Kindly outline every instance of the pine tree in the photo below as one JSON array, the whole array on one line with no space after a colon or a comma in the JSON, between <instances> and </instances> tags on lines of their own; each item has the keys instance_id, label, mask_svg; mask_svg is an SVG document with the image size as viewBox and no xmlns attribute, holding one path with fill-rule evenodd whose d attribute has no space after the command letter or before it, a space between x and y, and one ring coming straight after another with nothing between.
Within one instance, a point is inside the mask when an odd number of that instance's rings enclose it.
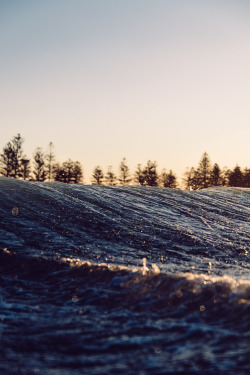
<instances>
[{"instance_id":1,"label":"pine tree","mask_svg":"<svg viewBox=\"0 0 250 375\"><path fill-rule=\"evenodd\" d=\"M68 161L63 162L63 165L57 164L54 167L54 175L55 181L66 183L76 183L74 184L81 182L83 178L83 172L81 164L77 161L75 162L70 159L66 160Z\"/></svg>"},{"instance_id":2,"label":"pine tree","mask_svg":"<svg viewBox=\"0 0 250 375\"><path fill-rule=\"evenodd\" d=\"M196 176L198 185L200 189L209 187L210 186L210 182L211 164L210 159L207 153L205 152L202 156L197 170L196 171Z\"/></svg>"},{"instance_id":3,"label":"pine tree","mask_svg":"<svg viewBox=\"0 0 250 375\"><path fill-rule=\"evenodd\" d=\"M54 146L52 142L50 142L48 147L48 151L45 157L46 161L47 161L46 165L46 169L48 181L51 181L53 176L53 170L55 163L55 161Z\"/></svg>"},{"instance_id":4,"label":"pine tree","mask_svg":"<svg viewBox=\"0 0 250 375\"><path fill-rule=\"evenodd\" d=\"M176 188L177 186L177 180L175 175L173 173L171 169L169 172L169 173L165 170L167 169L163 169L162 173L160 178L163 185L163 187L168 188Z\"/></svg>"},{"instance_id":5,"label":"pine tree","mask_svg":"<svg viewBox=\"0 0 250 375\"><path fill-rule=\"evenodd\" d=\"M184 188L187 190L194 190L194 181L195 171L194 167L190 168L187 168L185 173L184 174L184 178L182 180L184 184Z\"/></svg>"},{"instance_id":6,"label":"pine tree","mask_svg":"<svg viewBox=\"0 0 250 375\"><path fill-rule=\"evenodd\" d=\"M7 177L15 177L13 178L21 177L21 161L23 152L22 145L23 141L24 141L20 134L18 132L17 136L13 137L12 141L8 142L6 146L3 148L3 152L0 156L0 160L1 170L2 174Z\"/></svg>"},{"instance_id":7,"label":"pine tree","mask_svg":"<svg viewBox=\"0 0 250 375\"><path fill-rule=\"evenodd\" d=\"M107 185L111 186L115 186L117 183L117 178L115 174L112 169L112 166L109 166L105 177L105 181Z\"/></svg>"},{"instance_id":8,"label":"pine tree","mask_svg":"<svg viewBox=\"0 0 250 375\"><path fill-rule=\"evenodd\" d=\"M1 155L0 156L0 160L1 172L4 176L9 177L10 177L13 169L13 156L14 152L13 147L11 142L8 142L6 146L3 149L3 151Z\"/></svg>"},{"instance_id":9,"label":"pine tree","mask_svg":"<svg viewBox=\"0 0 250 375\"><path fill-rule=\"evenodd\" d=\"M228 186L229 182L229 176L231 172L231 170L226 167L223 167L222 171L221 172L221 182L222 186Z\"/></svg>"},{"instance_id":10,"label":"pine tree","mask_svg":"<svg viewBox=\"0 0 250 375\"><path fill-rule=\"evenodd\" d=\"M134 182L138 185L144 185L145 183L145 175L141 167L141 164L139 164L138 163L137 168L134 173Z\"/></svg>"},{"instance_id":11,"label":"pine tree","mask_svg":"<svg viewBox=\"0 0 250 375\"><path fill-rule=\"evenodd\" d=\"M153 162L149 160L147 163L146 167L144 168L143 172L145 176L145 179L146 185L153 187L151 186L158 186L158 179L157 166L156 162Z\"/></svg>"},{"instance_id":12,"label":"pine tree","mask_svg":"<svg viewBox=\"0 0 250 375\"><path fill-rule=\"evenodd\" d=\"M21 165L20 172L23 179L25 180L29 178L31 170L30 164L30 160L25 157L24 156L21 160Z\"/></svg>"},{"instance_id":13,"label":"pine tree","mask_svg":"<svg viewBox=\"0 0 250 375\"><path fill-rule=\"evenodd\" d=\"M12 141L14 153L13 154L13 177L21 177L20 175L21 161L23 152L22 145L24 140L19 133L18 133L16 137L14 137Z\"/></svg>"},{"instance_id":14,"label":"pine tree","mask_svg":"<svg viewBox=\"0 0 250 375\"><path fill-rule=\"evenodd\" d=\"M233 171L230 172L229 176L228 185L234 187L243 187L244 183L244 176L242 172L240 167L238 166L236 166Z\"/></svg>"},{"instance_id":15,"label":"pine tree","mask_svg":"<svg viewBox=\"0 0 250 375\"><path fill-rule=\"evenodd\" d=\"M244 171L243 182L244 180L244 187L250 188L250 170L249 168L245 168Z\"/></svg>"},{"instance_id":16,"label":"pine tree","mask_svg":"<svg viewBox=\"0 0 250 375\"><path fill-rule=\"evenodd\" d=\"M102 168L99 166L98 166L94 169L92 177L92 182L93 184L102 185L103 181L104 175Z\"/></svg>"},{"instance_id":17,"label":"pine tree","mask_svg":"<svg viewBox=\"0 0 250 375\"><path fill-rule=\"evenodd\" d=\"M75 161L74 163L73 161L73 165L71 181L76 184L77 184L83 181L83 170L81 165L79 161Z\"/></svg>"},{"instance_id":18,"label":"pine tree","mask_svg":"<svg viewBox=\"0 0 250 375\"><path fill-rule=\"evenodd\" d=\"M22 145L24 140L18 132L17 136L14 137L12 141L13 153L13 164L12 175L14 178L21 177L20 168L21 170L21 161L23 152Z\"/></svg>"},{"instance_id":19,"label":"pine tree","mask_svg":"<svg viewBox=\"0 0 250 375\"><path fill-rule=\"evenodd\" d=\"M119 166L119 181L121 184L122 185L128 185L130 182L131 181L129 167L128 167L126 162L126 158L123 158Z\"/></svg>"},{"instance_id":20,"label":"pine tree","mask_svg":"<svg viewBox=\"0 0 250 375\"><path fill-rule=\"evenodd\" d=\"M53 177L55 181L60 182L66 182L64 183L68 182L66 180L66 176L64 175L64 171L62 167L59 163L56 163L53 168Z\"/></svg>"},{"instance_id":21,"label":"pine tree","mask_svg":"<svg viewBox=\"0 0 250 375\"><path fill-rule=\"evenodd\" d=\"M221 169L217 163L215 163L211 171L210 176L210 186L222 186L223 182Z\"/></svg>"},{"instance_id":22,"label":"pine tree","mask_svg":"<svg viewBox=\"0 0 250 375\"><path fill-rule=\"evenodd\" d=\"M33 163L34 167L33 173L34 175L34 180L37 181L41 181L39 182L45 181L46 177L45 164L45 157L41 147L37 147L33 155L34 161Z\"/></svg>"}]
</instances>

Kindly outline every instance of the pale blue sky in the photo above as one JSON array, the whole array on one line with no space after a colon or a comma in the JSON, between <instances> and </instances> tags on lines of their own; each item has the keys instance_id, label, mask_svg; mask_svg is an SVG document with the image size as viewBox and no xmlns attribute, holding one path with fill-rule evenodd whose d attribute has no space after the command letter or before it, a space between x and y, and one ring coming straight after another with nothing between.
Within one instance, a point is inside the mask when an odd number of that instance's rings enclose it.
<instances>
[{"instance_id":1,"label":"pale blue sky","mask_svg":"<svg viewBox=\"0 0 250 375\"><path fill-rule=\"evenodd\" d=\"M29 158L37 145L46 148L50 141L54 142L57 159L62 162L69 157L82 163L85 171L85 181L89 182L93 168L99 164L106 170L108 165L118 166L122 157L126 157L132 171L138 163L145 164L149 158L158 162L159 168L173 169L181 178L186 167L196 166L203 152L207 150L213 162L233 168L237 163L243 167L250 165L250 2L241 0L87 0L0 0L0 121L1 127L0 150L18 131L25 138L24 149Z\"/></svg>"}]
</instances>

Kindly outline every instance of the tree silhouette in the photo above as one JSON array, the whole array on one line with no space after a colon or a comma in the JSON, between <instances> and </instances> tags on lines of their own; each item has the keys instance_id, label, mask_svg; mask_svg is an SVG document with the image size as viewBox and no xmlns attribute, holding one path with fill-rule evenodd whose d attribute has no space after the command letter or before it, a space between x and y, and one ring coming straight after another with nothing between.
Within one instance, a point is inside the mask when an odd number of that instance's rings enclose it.
<instances>
[{"instance_id":1,"label":"tree silhouette","mask_svg":"<svg viewBox=\"0 0 250 375\"><path fill-rule=\"evenodd\" d=\"M210 186L210 182L211 164L210 159L207 153L205 152L202 156L198 166L198 168L196 172L196 176L199 188L206 188Z\"/></svg>"},{"instance_id":2,"label":"tree silhouette","mask_svg":"<svg viewBox=\"0 0 250 375\"><path fill-rule=\"evenodd\" d=\"M79 161L75 161L73 165L72 178L71 177L72 182L76 184L82 182L83 178L83 170L81 165Z\"/></svg>"},{"instance_id":3,"label":"tree silhouette","mask_svg":"<svg viewBox=\"0 0 250 375\"><path fill-rule=\"evenodd\" d=\"M149 160L147 163L147 164L143 171L145 178L146 185L151 186L158 186L158 180L157 165L155 161L153 162Z\"/></svg>"},{"instance_id":4,"label":"tree silhouette","mask_svg":"<svg viewBox=\"0 0 250 375\"><path fill-rule=\"evenodd\" d=\"M244 184L244 176L242 172L240 167L238 166L236 166L233 171L230 172L229 175L228 185L234 187L242 187Z\"/></svg>"},{"instance_id":5,"label":"tree silhouette","mask_svg":"<svg viewBox=\"0 0 250 375\"><path fill-rule=\"evenodd\" d=\"M145 175L141 167L141 164L139 164L138 163L137 168L134 173L134 182L138 185L144 185L145 183Z\"/></svg>"},{"instance_id":6,"label":"tree silhouette","mask_svg":"<svg viewBox=\"0 0 250 375\"><path fill-rule=\"evenodd\" d=\"M83 181L83 170L81 165L78 161L74 162L70 159L61 164L55 163L54 146L52 142L49 143L46 155L40 147L37 147L33 155L33 170L31 171L30 160L24 155L22 147L24 140L19 133L4 146L0 155L0 174L7 177L22 178L25 180L30 179L31 172L34 180L38 181L53 180L68 183L78 183ZM206 188L212 186L226 186L245 187L250 188L250 169L246 168L242 171L238 165L232 170L225 167L221 170L216 162L212 167L207 151L202 156L196 170L194 167L187 169L184 175L183 182L186 189L194 190ZM158 174L156 161L149 160L144 168L138 164L133 176L133 181L138 185L156 186L160 185L166 187L173 188L177 187L177 178L171 169L168 173L164 168L160 176ZM106 184L112 186L117 185L117 180L122 185L127 185L131 183L130 170L124 157L119 164L119 171L118 180L110 165L105 176L101 167L97 166L94 170L92 176L92 183L100 185L105 181Z\"/></svg>"},{"instance_id":7,"label":"tree silhouette","mask_svg":"<svg viewBox=\"0 0 250 375\"><path fill-rule=\"evenodd\" d=\"M97 166L94 170L92 176L92 182L93 184L102 185L103 181L104 175L102 168L99 166Z\"/></svg>"},{"instance_id":8,"label":"tree silhouette","mask_svg":"<svg viewBox=\"0 0 250 375\"><path fill-rule=\"evenodd\" d=\"M112 166L109 166L107 172L105 176L105 181L107 185L111 186L115 186L117 183L117 178L115 174L112 169Z\"/></svg>"},{"instance_id":9,"label":"tree silhouette","mask_svg":"<svg viewBox=\"0 0 250 375\"><path fill-rule=\"evenodd\" d=\"M30 160L24 157L21 160L21 166L20 170L22 178L25 180L29 178L31 170L30 161Z\"/></svg>"},{"instance_id":10,"label":"tree silhouette","mask_svg":"<svg viewBox=\"0 0 250 375\"><path fill-rule=\"evenodd\" d=\"M67 181L66 182L66 177L64 171L62 167L59 163L56 163L53 168L53 174L54 180L58 182L62 182L66 183Z\"/></svg>"},{"instance_id":11,"label":"tree silhouette","mask_svg":"<svg viewBox=\"0 0 250 375\"><path fill-rule=\"evenodd\" d=\"M186 170L182 179L182 180L184 184L184 188L187 190L193 190L193 183L195 172L195 171L194 167L190 168L186 168Z\"/></svg>"},{"instance_id":12,"label":"tree silhouette","mask_svg":"<svg viewBox=\"0 0 250 375\"><path fill-rule=\"evenodd\" d=\"M171 169L169 172L169 173L165 170L167 169L163 169L163 170L160 177L161 181L163 185L163 187L170 188L176 188L177 186L177 180L175 175L173 173Z\"/></svg>"},{"instance_id":13,"label":"tree silhouette","mask_svg":"<svg viewBox=\"0 0 250 375\"><path fill-rule=\"evenodd\" d=\"M250 170L249 168L245 168L244 171L243 181L244 187L250 188Z\"/></svg>"},{"instance_id":14,"label":"tree silhouette","mask_svg":"<svg viewBox=\"0 0 250 375\"><path fill-rule=\"evenodd\" d=\"M6 146L3 149L2 155L1 153L0 156L0 160L1 172L4 176L9 177L10 177L13 169L13 152L14 154L12 143L10 142L8 142Z\"/></svg>"},{"instance_id":15,"label":"tree silhouette","mask_svg":"<svg viewBox=\"0 0 250 375\"><path fill-rule=\"evenodd\" d=\"M2 174L7 177L15 177L13 178L21 177L21 161L23 152L22 145L23 141L24 141L20 134L18 133L11 141L7 143L7 145L3 148L3 152L0 156L0 165L1 163Z\"/></svg>"},{"instance_id":16,"label":"tree silhouette","mask_svg":"<svg viewBox=\"0 0 250 375\"><path fill-rule=\"evenodd\" d=\"M46 166L47 177L50 182L53 176L53 170L55 163L54 163L55 161L54 146L52 142L50 142L48 147L48 151L45 157L46 161L47 161Z\"/></svg>"},{"instance_id":17,"label":"tree silhouette","mask_svg":"<svg viewBox=\"0 0 250 375\"><path fill-rule=\"evenodd\" d=\"M123 185L128 185L130 182L131 181L129 167L128 167L126 162L126 158L123 158L119 166L119 180L122 186Z\"/></svg>"},{"instance_id":18,"label":"tree silhouette","mask_svg":"<svg viewBox=\"0 0 250 375\"><path fill-rule=\"evenodd\" d=\"M222 171L221 172L221 185L224 186L228 186L229 176L231 172L230 169L226 168L228 167L223 167Z\"/></svg>"},{"instance_id":19,"label":"tree silhouette","mask_svg":"<svg viewBox=\"0 0 250 375\"><path fill-rule=\"evenodd\" d=\"M218 164L216 163L215 163L211 171L210 176L210 186L221 186L223 183L222 173L220 168Z\"/></svg>"},{"instance_id":20,"label":"tree silhouette","mask_svg":"<svg viewBox=\"0 0 250 375\"><path fill-rule=\"evenodd\" d=\"M17 136L14 137L12 141L13 151L13 167L12 176L15 178L19 176L20 177L21 177L20 172L22 155L23 153L22 145L24 140L18 132Z\"/></svg>"},{"instance_id":21,"label":"tree silhouette","mask_svg":"<svg viewBox=\"0 0 250 375\"><path fill-rule=\"evenodd\" d=\"M34 167L33 173L35 182L36 181L41 181L39 182L45 181L46 177L45 164L45 157L41 147L37 147L33 155L34 161L33 163Z\"/></svg>"},{"instance_id":22,"label":"tree silhouette","mask_svg":"<svg viewBox=\"0 0 250 375\"><path fill-rule=\"evenodd\" d=\"M74 162L70 159L66 160L61 166L58 164L55 165L54 171L55 181L57 181L65 183L78 183L82 181L83 176L83 172L81 164L78 161Z\"/></svg>"}]
</instances>

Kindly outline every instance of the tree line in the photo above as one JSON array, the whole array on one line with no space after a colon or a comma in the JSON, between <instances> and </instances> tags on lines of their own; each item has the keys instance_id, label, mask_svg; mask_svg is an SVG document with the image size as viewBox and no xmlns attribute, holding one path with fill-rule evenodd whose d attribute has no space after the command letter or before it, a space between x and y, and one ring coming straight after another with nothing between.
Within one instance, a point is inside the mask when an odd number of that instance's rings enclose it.
<instances>
[{"instance_id":1,"label":"tree line","mask_svg":"<svg viewBox=\"0 0 250 375\"><path fill-rule=\"evenodd\" d=\"M23 147L24 140L19 133L3 147L0 157L0 174L7 177L18 178L31 181L56 181L66 183L83 183L83 168L80 162L69 159L61 164L56 161L54 150L54 146L51 141L45 153L41 147L37 147L33 153L33 160L31 160L24 154ZM119 164L118 175L114 172L112 165L108 167L105 173L101 166L96 166L93 171L91 180L92 184L113 186L120 185L126 185L159 186L169 188L178 188L177 178L175 174L172 170L167 171L164 167L160 174L157 169L157 162L149 160L145 166L138 164L134 172L132 174L124 157ZM184 188L190 190L196 190L216 186L250 187L250 169L246 168L242 171L238 165L232 170L225 168L221 169L216 162L213 166L206 151L202 156L197 168L192 167L186 170L183 180Z\"/></svg>"},{"instance_id":2,"label":"tree line","mask_svg":"<svg viewBox=\"0 0 250 375\"><path fill-rule=\"evenodd\" d=\"M192 190L197 190L210 187L222 186L237 187L250 187L250 169L246 167L243 171L238 165L232 170L225 167L222 170L217 163L212 165L208 154L205 152L202 156L197 168L190 168L185 172L183 180L185 189Z\"/></svg>"},{"instance_id":3,"label":"tree line","mask_svg":"<svg viewBox=\"0 0 250 375\"><path fill-rule=\"evenodd\" d=\"M49 143L47 152L44 152L40 146L36 148L33 154L33 162L23 153L23 144L24 140L19 133L3 147L3 151L0 155L0 172L3 176L15 178L20 178L26 180L43 182L44 181L58 181L68 183L78 183L82 181L83 175L82 165L77 161L75 162L70 159L62 163L62 164L55 162L54 146L52 142Z\"/></svg>"},{"instance_id":4,"label":"tree line","mask_svg":"<svg viewBox=\"0 0 250 375\"><path fill-rule=\"evenodd\" d=\"M67 183L83 183L83 168L79 161L73 161L69 159L61 164L56 161L54 150L54 144L50 142L46 153L38 146L33 153L33 160L31 160L24 154L23 147L24 140L19 133L14 137L4 146L0 158L0 174L7 177L18 178L31 181L57 181ZM160 175L157 173L157 163L149 160L144 168L139 163L133 176L128 166L125 158L123 158L119 166L119 172L117 176L113 170L113 166L109 166L105 174L100 166L95 167L91 179L92 184L115 186L116 185L128 185L134 183L139 185L156 186L161 186L173 188L177 187L177 178L171 170L168 172L164 169Z\"/></svg>"},{"instance_id":5,"label":"tree line","mask_svg":"<svg viewBox=\"0 0 250 375\"><path fill-rule=\"evenodd\" d=\"M118 177L115 173L112 166L109 166L106 175L102 168L98 165L94 170L92 176L92 183L95 184L101 185L105 184L111 186L120 185L124 186L125 185L133 184L137 185L154 186L161 186L171 188L177 188L177 178L171 169L168 173L166 169L163 169L161 174L158 173L157 168L157 162L149 160L144 168L139 163L133 175L131 173L126 161L124 157L119 165L119 172Z\"/></svg>"}]
</instances>

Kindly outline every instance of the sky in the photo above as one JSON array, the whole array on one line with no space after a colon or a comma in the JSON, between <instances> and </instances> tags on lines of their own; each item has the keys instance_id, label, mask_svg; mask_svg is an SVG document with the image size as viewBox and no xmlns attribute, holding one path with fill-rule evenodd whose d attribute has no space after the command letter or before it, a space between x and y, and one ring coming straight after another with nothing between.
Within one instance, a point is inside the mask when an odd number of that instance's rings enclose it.
<instances>
[{"instance_id":1,"label":"sky","mask_svg":"<svg viewBox=\"0 0 250 375\"><path fill-rule=\"evenodd\" d=\"M69 158L82 162L86 183L89 183L93 169L99 164L105 171L110 164L117 171L121 159L125 157L133 173L138 163L145 165L148 160L157 161L159 173L162 168L171 169L181 178L187 167L197 166L202 154L206 151L213 162L232 169L237 165L250 168L250 0L11 0L0 0L0 149L19 132L25 140L23 145L26 155L31 158L36 147L42 147L45 151L50 141L54 143L57 160L61 163Z\"/></svg>"}]
</instances>

